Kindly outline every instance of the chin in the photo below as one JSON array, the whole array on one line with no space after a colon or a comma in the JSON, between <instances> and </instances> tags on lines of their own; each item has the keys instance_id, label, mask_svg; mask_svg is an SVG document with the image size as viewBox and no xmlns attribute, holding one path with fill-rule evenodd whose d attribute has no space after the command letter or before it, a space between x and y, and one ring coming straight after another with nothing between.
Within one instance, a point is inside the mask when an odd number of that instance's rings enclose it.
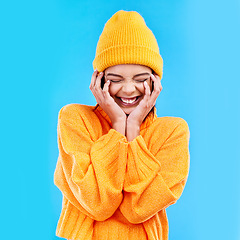
<instances>
[{"instance_id":1,"label":"chin","mask_svg":"<svg viewBox=\"0 0 240 240\"><path fill-rule=\"evenodd\" d=\"M131 108L127 109L125 108L123 109L122 107L123 112L127 115L128 115L136 108Z\"/></svg>"}]
</instances>

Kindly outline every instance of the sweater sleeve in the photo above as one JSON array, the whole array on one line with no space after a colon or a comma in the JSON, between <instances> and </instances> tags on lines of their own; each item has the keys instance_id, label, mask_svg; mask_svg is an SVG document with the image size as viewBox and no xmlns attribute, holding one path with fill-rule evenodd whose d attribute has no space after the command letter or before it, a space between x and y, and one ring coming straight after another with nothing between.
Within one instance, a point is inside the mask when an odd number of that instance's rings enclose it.
<instances>
[{"instance_id":1,"label":"sweater sleeve","mask_svg":"<svg viewBox=\"0 0 240 240\"><path fill-rule=\"evenodd\" d=\"M148 148L142 136L136 137L133 141L129 143L128 150L127 171L124 183L124 199L120 206L120 210L129 222L136 224L146 221L158 212L172 204L175 203L182 193L187 179L189 168L189 152L188 148L189 138L189 131L187 123L182 119L178 118L180 120L173 130L160 146L158 139L155 139L154 145L152 153Z\"/></svg>"},{"instance_id":2,"label":"sweater sleeve","mask_svg":"<svg viewBox=\"0 0 240 240\"><path fill-rule=\"evenodd\" d=\"M58 122L58 139L59 155L57 164L54 175L54 184L61 190L63 195L77 208L83 213L95 220L102 221L110 217L119 206L123 198L122 191L126 167L127 142L125 136L112 129L106 134L102 136L95 141L89 132L83 115L67 105L60 110Z\"/></svg>"}]
</instances>

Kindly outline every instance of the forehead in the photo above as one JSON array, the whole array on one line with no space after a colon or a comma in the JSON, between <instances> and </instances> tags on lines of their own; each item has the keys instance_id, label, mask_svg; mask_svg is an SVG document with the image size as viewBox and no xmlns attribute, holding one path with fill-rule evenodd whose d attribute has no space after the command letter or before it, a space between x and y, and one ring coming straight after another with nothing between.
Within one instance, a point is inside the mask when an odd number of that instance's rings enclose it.
<instances>
[{"instance_id":1,"label":"forehead","mask_svg":"<svg viewBox=\"0 0 240 240\"><path fill-rule=\"evenodd\" d=\"M113 73L118 74L122 76L133 76L137 74L144 73L150 73L152 72L151 68L150 68L146 66L135 64L120 64L122 65L117 65L110 67L105 70L105 75L107 75L109 73Z\"/></svg>"}]
</instances>

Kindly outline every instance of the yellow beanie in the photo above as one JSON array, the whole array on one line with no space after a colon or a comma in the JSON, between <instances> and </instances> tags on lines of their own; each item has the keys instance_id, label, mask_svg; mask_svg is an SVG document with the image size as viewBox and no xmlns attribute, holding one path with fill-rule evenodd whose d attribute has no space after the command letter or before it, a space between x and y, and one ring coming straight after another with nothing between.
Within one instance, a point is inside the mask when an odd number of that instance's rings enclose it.
<instances>
[{"instance_id":1,"label":"yellow beanie","mask_svg":"<svg viewBox=\"0 0 240 240\"><path fill-rule=\"evenodd\" d=\"M140 14L134 11L127 12L127 11L120 10L111 17L107 22L104 27L102 34L101 34L97 45L96 54L93 64L94 69L96 69L100 72L111 66L122 64L138 64L148 66L162 78L163 62L162 58L160 54L157 42L152 32L146 25L144 20Z\"/></svg>"}]
</instances>

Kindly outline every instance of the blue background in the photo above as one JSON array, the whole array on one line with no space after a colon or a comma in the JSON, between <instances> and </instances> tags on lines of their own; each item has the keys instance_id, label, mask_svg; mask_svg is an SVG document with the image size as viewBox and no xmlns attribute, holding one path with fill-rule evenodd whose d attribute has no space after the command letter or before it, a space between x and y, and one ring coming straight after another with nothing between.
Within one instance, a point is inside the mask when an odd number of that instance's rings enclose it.
<instances>
[{"instance_id":1,"label":"blue background","mask_svg":"<svg viewBox=\"0 0 240 240\"><path fill-rule=\"evenodd\" d=\"M61 107L69 103L95 104L95 100L88 88L93 69L92 64L95 54L96 45L105 23L119 9L138 11L144 18L148 26L154 33L158 41L161 54L164 60L163 90L157 102L157 111L159 116L180 116L188 122L191 133L190 145L191 161L190 175L183 195L176 204L168 208L170 231L169 240L227 240L240 240L240 96L240 2L236 0L198 0L99 1L55 0L25 1L1 1L0 6L0 44L1 150L0 154L1 162L0 174L1 196L0 238L6 240L56 240L55 231L61 208L61 192L53 185L53 175L58 155L56 129L58 112Z\"/></svg>"}]
</instances>

